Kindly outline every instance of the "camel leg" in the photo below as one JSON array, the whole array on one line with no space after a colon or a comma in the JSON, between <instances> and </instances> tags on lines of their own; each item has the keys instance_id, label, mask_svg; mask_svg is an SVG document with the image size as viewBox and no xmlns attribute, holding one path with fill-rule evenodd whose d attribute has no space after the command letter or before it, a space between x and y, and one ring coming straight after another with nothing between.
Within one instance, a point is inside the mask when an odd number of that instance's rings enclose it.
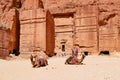
<instances>
[{"instance_id":1,"label":"camel leg","mask_svg":"<svg viewBox=\"0 0 120 80\"><path fill-rule=\"evenodd\" d=\"M83 61L85 57L86 56L82 54L82 55L81 59L78 59L77 64L81 64Z\"/></svg>"}]
</instances>

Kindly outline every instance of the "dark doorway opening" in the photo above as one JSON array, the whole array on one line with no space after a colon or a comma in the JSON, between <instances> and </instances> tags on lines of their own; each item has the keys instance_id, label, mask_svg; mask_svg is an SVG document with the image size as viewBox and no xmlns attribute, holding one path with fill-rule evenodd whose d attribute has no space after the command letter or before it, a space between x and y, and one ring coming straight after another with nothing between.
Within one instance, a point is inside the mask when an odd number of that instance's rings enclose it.
<instances>
[{"instance_id":1,"label":"dark doorway opening","mask_svg":"<svg viewBox=\"0 0 120 80\"><path fill-rule=\"evenodd\" d=\"M109 55L110 54L109 51L100 51L99 55Z\"/></svg>"},{"instance_id":2,"label":"dark doorway opening","mask_svg":"<svg viewBox=\"0 0 120 80\"><path fill-rule=\"evenodd\" d=\"M65 44L62 44L62 51L65 52Z\"/></svg>"},{"instance_id":3,"label":"dark doorway opening","mask_svg":"<svg viewBox=\"0 0 120 80\"><path fill-rule=\"evenodd\" d=\"M88 51L84 51L84 53L87 57L88 55Z\"/></svg>"}]
</instances>

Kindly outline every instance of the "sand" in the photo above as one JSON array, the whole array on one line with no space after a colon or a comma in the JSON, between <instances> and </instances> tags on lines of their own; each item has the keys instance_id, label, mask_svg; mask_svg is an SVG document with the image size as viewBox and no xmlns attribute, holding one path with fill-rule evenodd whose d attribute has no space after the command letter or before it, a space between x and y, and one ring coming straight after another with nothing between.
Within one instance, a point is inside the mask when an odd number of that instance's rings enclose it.
<instances>
[{"instance_id":1,"label":"sand","mask_svg":"<svg viewBox=\"0 0 120 80\"><path fill-rule=\"evenodd\" d=\"M48 63L49 65L45 67L36 68L32 68L32 67L31 63L29 59L24 59L19 57L13 60L5 61L7 60L1 60L0 58L0 80L120 80L120 57L102 56L87 56L83 62L85 64L81 65L65 65L64 63L67 57L53 57L48 59Z\"/></svg>"}]
</instances>

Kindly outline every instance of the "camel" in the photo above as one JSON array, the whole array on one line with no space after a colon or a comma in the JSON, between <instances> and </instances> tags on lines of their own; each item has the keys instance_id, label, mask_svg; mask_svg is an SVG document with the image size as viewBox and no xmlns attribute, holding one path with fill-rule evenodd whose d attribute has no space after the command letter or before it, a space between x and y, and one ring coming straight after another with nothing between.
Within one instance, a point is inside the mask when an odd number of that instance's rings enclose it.
<instances>
[{"instance_id":1,"label":"camel","mask_svg":"<svg viewBox=\"0 0 120 80\"><path fill-rule=\"evenodd\" d=\"M30 57L31 63L32 64L34 68L43 67L49 64L48 63L48 62L46 58L40 55L40 52L39 54L35 53L33 53L33 55L32 53Z\"/></svg>"},{"instance_id":2,"label":"camel","mask_svg":"<svg viewBox=\"0 0 120 80\"><path fill-rule=\"evenodd\" d=\"M82 63L85 57L85 55L83 53L81 56L81 59L76 58L78 59L74 62L76 63L70 63L70 62L74 57L75 56L71 56L66 60L65 64L73 64L71 65L78 64L76 65L80 64L84 64Z\"/></svg>"}]
</instances>

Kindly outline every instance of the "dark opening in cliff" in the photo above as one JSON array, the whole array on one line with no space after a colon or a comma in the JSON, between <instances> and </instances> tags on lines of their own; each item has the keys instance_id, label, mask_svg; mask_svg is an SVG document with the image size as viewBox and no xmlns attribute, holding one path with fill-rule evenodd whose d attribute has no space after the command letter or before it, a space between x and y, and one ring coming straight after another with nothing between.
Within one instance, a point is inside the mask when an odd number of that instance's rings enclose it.
<instances>
[{"instance_id":1,"label":"dark opening in cliff","mask_svg":"<svg viewBox=\"0 0 120 80\"><path fill-rule=\"evenodd\" d=\"M110 52L106 50L104 51L100 51L99 55L109 55L110 53Z\"/></svg>"}]
</instances>

